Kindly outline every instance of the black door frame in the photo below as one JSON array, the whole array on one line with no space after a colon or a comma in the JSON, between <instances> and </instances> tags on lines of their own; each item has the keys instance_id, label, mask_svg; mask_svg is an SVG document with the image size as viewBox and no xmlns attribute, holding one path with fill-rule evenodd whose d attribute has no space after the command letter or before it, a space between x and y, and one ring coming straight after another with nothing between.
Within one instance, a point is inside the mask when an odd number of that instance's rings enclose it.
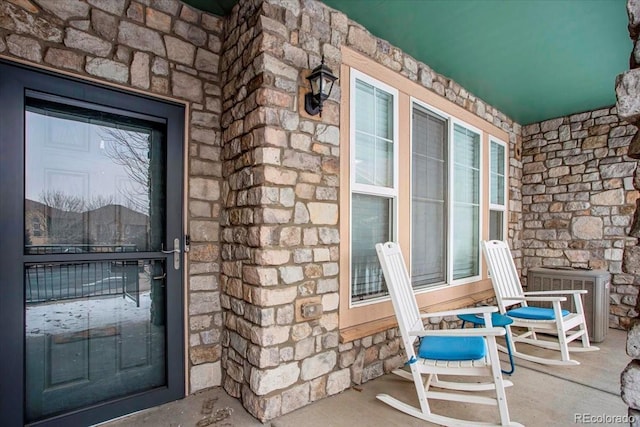
<instances>
[{"instance_id":1,"label":"black door frame","mask_svg":"<svg viewBox=\"0 0 640 427\"><path fill-rule=\"evenodd\" d=\"M166 166L166 214L165 247L173 247L173 238L183 239L183 170L185 105L133 93L0 60L0 344L1 351L0 360L0 411L3 425L10 427L24 425L25 367L25 329L23 271L26 258L24 254L24 178L25 96L27 90L54 95L106 110L116 109L134 116L139 113L165 121L167 129ZM173 269L173 255L158 253L156 258L166 257L166 289L167 315L166 370L167 386L100 404L32 424L40 426L64 426L93 424L183 397L185 392L184 349L184 333L183 260L179 270Z\"/></svg>"}]
</instances>

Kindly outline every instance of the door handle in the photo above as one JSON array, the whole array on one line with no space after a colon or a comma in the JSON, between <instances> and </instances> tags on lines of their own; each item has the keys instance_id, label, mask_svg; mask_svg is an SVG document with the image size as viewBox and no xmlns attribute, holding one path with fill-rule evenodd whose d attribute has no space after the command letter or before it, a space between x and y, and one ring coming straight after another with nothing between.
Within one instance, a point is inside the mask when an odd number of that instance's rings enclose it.
<instances>
[{"instance_id":1,"label":"door handle","mask_svg":"<svg viewBox=\"0 0 640 427\"><path fill-rule=\"evenodd\" d=\"M174 240L174 245L173 249L167 250L165 250L161 249L161 252L167 254L173 254L173 265L175 270L179 270L180 268L180 239L176 238Z\"/></svg>"}]
</instances>

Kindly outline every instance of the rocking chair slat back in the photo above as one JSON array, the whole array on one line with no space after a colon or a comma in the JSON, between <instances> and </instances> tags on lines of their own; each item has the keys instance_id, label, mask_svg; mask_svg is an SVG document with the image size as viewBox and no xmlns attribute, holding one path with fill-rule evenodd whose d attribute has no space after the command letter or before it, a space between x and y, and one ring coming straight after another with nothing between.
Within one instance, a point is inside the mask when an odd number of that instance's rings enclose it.
<instances>
[{"instance_id":1,"label":"rocking chair slat back","mask_svg":"<svg viewBox=\"0 0 640 427\"><path fill-rule=\"evenodd\" d=\"M407 349L412 348L414 342L418 338L409 336L408 331L415 331L423 329L423 324L407 270L404 265L403 257L398 245L393 245L389 243L376 245L376 249L380 257L382 251L386 251L388 263L383 263L382 267L385 277L390 277L395 286L388 286L401 332L404 340L408 341L403 343Z\"/></svg>"},{"instance_id":2,"label":"rocking chair slat back","mask_svg":"<svg viewBox=\"0 0 640 427\"><path fill-rule=\"evenodd\" d=\"M493 279L494 287L496 287L496 295L501 313L504 314L507 308L520 302L516 301L509 301L508 298L523 296L523 289L508 246L502 241L493 240L485 242L483 249L489 272Z\"/></svg>"}]
</instances>

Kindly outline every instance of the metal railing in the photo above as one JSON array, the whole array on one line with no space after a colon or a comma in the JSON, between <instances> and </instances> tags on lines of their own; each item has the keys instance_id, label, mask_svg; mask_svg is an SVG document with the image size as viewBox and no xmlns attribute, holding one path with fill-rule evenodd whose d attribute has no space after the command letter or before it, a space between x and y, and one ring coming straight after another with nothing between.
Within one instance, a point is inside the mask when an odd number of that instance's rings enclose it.
<instances>
[{"instance_id":1,"label":"metal railing","mask_svg":"<svg viewBox=\"0 0 640 427\"><path fill-rule=\"evenodd\" d=\"M139 270L138 261L100 261L96 262L60 263L42 263L28 264L25 268L25 299L27 303L33 303L98 296L119 295L131 298L139 307Z\"/></svg>"},{"instance_id":2,"label":"metal railing","mask_svg":"<svg viewBox=\"0 0 640 427\"><path fill-rule=\"evenodd\" d=\"M29 255L64 254L62 253L102 253L135 252L137 251L137 245L133 244L81 244L61 243L59 244L33 245L25 245L25 253Z\"/></svg>"}]
</instances>

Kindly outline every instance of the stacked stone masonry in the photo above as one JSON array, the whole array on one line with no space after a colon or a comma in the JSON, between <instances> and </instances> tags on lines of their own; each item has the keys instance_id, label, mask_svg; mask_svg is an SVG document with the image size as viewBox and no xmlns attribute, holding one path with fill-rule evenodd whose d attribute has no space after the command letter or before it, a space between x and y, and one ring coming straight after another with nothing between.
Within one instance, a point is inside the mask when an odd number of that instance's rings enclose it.
<instances>
[{"instance_id":1,"label":"stacked stone masonry","mask_svg":"<svg viewBox=\"0 0 640 427\"><path fill-rule=\"evenodd\" d=\"M189 130L188 149L188 204L187 227L192 243L188 259L187 305L189 340L188 352L190 392L220 384L221 330L223 321L219 295L219 236L220 193L222 172L220 163L221 137L220 125L221 95L218 73L224 23L221 18L198 11L176 0L140 1L118 0L1 0L0 5L0 55L103 82L111 83L153 95L167 96L187 104L190 112L186 126Z\"/></svg>"},{"instance_id":2,"label":"stacked stone masonry","mask_svg":"<svg viewBox=\"0 0 640 427\"><path fill-rule=\"evenodd\" d=\"M185 102L189 108L188 128L187 225L192 243L188 259L187 295L189 392L221 384L229 394L241 398L245 407L260 420L270 419L379 376L405 363L396 328L346 343L340 343L338 311L339 287L339 222L339 151L341 80L337 84L320 117L310 117L300 110L300 94L307 90L306 74L324 58L331 69L340 71L342 46L354 49L508 132L510 157L510 197L509 238L518 266L523 258L520 250L522 198L520 192L522 175L520 126L458 85L383 40L374 37L363 27L317 0L240 0L229 17L219 18L196 10L176 0L0 0L0 55L71 74ZM323 308L318 316L302 318L301 305L316 304ZM436 319L430 328L453 327L456 318Z\"/></svg>"},{"instance_id":3,"label":"stacked stone masonry","mask_svg":"<svg viewBox=\"0 0 640 427\"><path fill-rule=\"evenodd\" d=\"M636 127L620 119L614 107L554 119L523 127L523 165L522 188L523 219L522 248L524 262L523 277L530 267L578 267L608 270L612 275L612 285L610 291L610 327L627 328L631 319L637 315L636 306L640 277L637 265L629 256L628 248L636 245L636 238L628 237L628 232L634 213L638 192L634 187L633 176L637 161L626 156L629 144L636 132Z\"/></svg>"},{"instance_id":4,"label":"stacked stone masonry","mask_svg":"<svg viewBox=\"0 0 640 427\"><path fill-rule=\"evenodd\" d=\"M299 46L298 31L287 28L299 28L300 5L291 9L259 1L241 1L229 18L221 66L223 87L223 158L225 211L222 222L222 304L225 314L223 367L225 371L224 388L232 395L241 397L245 407L258 418L264 420L289 412L327 395L337 393L352 385L348 369L338 369L338 193L338 99L326 104L322 122L300 116L297 110L298 87L304 82L299 73L321 58L316 51L312 56ZM313 319L300 319L300 306L304 301L322 305L322 315ZM309 35L303 34L303 39L313 41Z\"/></svg>"},{"instance_id":5,"label":"stacked stone masonry","mask_svg":"<svg viewBox=\"0 0 640 427\"><path fill-rule=\"evenodd\" d=\"M444 77L369 32L343 15L314 0L241 0L228 17L220 66L222 93L223 186L221 300L225 316L223 339L223 386L228 393L241 398L245 407L260 420L271 419L397 368L405 362L396 328L350 342L340 343L338 326L339 278L339 133L340 79L323 110L322 117L310 117L300 109L300 97L307 89L306 74L324 58L331 70L340 70L342 46L353 48L509 132L511 192L509 237L516 246L519 242L521 206L520 192L521 164L518 156L520 127L505 116ZM308 303L321 305L321 315L311 318L301 317L301 306ZM438 319L431 327L452 327L457 319ZM519 264L521 257L517 245L514 252Z\"/></svg>"},{"instance_id":6,"label":"stacked stone masonry","mask_svg":"<svg viewBox=\"0 0 640 427\"><path fill-rule=\"evenodd\" d=\"M628 30L634 45L630 60L631 70L625 72L617 77L615 88L617 99L617 107L620 118L632 123L637 127L640 122L640 67L640 2L636 0L627 0L627 9L629 20ZM626 349L628 355L633 359L623 371L621 375L621 397L629 407L630 426L640 426L640 361L640 322L638 302L636 299L635 312L629 322ZM630 244L625 248L623 270L628 273L634 274L636 278L640 276L640 245L637 245L637 240L640 236L640 197L636 201L635 213L630 225L628 235L635 238L635 245ZM640 159L640 133L636 133L635 137L631 140L627 154L634 160ZM636 190L640 192L640 171L636 164L633 185ZM640 286L640 280L636 279L633 285Z\"/></svg>"}]
</instances>

